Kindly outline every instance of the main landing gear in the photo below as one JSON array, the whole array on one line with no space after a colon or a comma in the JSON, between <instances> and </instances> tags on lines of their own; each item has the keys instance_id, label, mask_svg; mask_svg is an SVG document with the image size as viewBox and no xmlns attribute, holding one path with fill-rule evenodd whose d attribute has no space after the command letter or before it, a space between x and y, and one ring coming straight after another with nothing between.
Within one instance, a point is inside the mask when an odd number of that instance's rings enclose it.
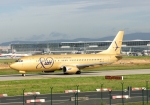
<instances>
[{"instance_id":1,"label":"main landing gear","mask_svg":"<svg viewBox=\"0 0 150 105\"><path fill-rule=\"evenodd\" d=\"M22 74L22 76L26 76L26 74Z\"/></svg>"},{"instance_id":2,"label":"main landing gear","mask_svg":"<svg viewBox=\"0 0 150 105\"><path fill-rule=\"evenodd\" d=\"M76 74L81 74L81 71L77 71Z\"/></svg>"},{"instance_id":3,"label":"main landing gear","mask_svg":"<svg viewBox=\"0 0 150 105\"><path fill-rule=\"evenodd\" d=\"M64 75L73 74L81 74L81 71L77 71L76 73L64 73Z\"/></svg>"}]
</instances>

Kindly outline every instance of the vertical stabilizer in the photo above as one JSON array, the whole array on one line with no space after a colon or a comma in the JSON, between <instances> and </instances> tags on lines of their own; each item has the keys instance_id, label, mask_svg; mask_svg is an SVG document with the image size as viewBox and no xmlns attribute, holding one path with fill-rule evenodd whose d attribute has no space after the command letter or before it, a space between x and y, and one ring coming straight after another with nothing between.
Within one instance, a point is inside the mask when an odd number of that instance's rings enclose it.
<instances>
[{"instance_id":1,"label":"vertical stabilizer","mask_svg":"<svg viewBox=\"0 0 150 105\"><path fill-rule=\"evenodd\" d=\"M99 54L116 54L116 55L120 54L121 50L122 44L124 33L124 31L119 31L118 33L112 42L108 49L98 53Z\"/></svg>"}]
</instances>

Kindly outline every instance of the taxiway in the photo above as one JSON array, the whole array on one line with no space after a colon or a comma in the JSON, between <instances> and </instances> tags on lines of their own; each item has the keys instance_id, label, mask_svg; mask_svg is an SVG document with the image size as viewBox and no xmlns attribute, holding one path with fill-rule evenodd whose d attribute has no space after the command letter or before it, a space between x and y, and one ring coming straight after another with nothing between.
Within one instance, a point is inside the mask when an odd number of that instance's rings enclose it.
<instances>
[{"instance_id":1,"label":"taxiway","mask_svg":"<svg viewBox=\"0 0 150 105\"><path fill-rule=\"evenodd\" d=\"M107 70L103 71L84 71L80 74L64 75L64 74L59 72L53 73L47 73L31 74L26 74L26 76L24 77L21 76L21 74L4 75L0 75L0 81L15 80L20 80L35 79L40 79L55 78L61 78L76 77L81 77L96 76L101 76L112 75L110 76L116 75L114 76L119 75L127 75L142 74L150 74L150 70L148 69L139 69L137 70L111 70L105 71Z\"/></svg>"}]
</instances>

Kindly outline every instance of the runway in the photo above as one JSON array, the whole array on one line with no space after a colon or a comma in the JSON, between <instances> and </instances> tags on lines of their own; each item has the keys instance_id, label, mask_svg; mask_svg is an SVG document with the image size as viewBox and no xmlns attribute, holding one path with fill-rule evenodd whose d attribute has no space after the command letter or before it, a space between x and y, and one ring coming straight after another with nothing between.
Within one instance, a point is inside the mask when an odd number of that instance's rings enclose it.
<instances>
[{"instance_id":1,"label":"runway","mask_svg":"<svg viewBox=\"0 0 150 105\"><path fill-rule=\"evenodd\" d=\"M0 75L0 81L16 80L20 80L35 79L40 79L55 78L61 78L76 77L81 77L96 76L101 76L112 75L110 76L115 75L126 75L141 74L150 74L150 70L148 69L139 69L137 70L111 70L105 71L107 70L103 71L102 70L100 71L84 71L80 74L64 75L64 74L59 72L53 73L46 73L42 74L44 73L36 74L26 74L26 76L24 77L21 76L21 74L4 75Z\"/></svg>"}]
</instances>

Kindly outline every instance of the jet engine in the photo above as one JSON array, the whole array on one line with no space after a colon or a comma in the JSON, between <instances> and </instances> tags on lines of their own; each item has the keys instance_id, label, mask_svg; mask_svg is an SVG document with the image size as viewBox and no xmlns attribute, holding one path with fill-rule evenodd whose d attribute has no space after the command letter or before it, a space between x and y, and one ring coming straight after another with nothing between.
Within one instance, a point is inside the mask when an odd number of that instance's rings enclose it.
<instances>
[{"instance_id":1,"label":"jet engine","mask_svg":"<svg viewBox=\"0 0 150 105\"><path fill-rule=\"evenodd\" d=\"M80 74L81 73L79 69L75 66L63 66L62 70L63 70L64 73L71 74Z\"/></svg>"}]
</instances>

